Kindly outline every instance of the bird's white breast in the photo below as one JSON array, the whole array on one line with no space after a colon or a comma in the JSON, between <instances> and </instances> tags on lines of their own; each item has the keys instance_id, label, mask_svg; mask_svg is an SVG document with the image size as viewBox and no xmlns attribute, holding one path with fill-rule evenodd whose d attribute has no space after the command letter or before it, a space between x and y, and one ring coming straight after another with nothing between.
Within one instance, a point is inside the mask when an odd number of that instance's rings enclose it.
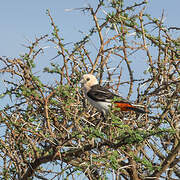
<instances>
[{"instance_id":1,"label":"bird's white breast","mask_svg":"<svg viewBox=\"0 0 180 180\"><path fill-rule=\"evenodd\" d=\"M88 101L96 108L99 110L97 111L104 112L102 113L107 114L109 110L109 109L111 106L111 102L96 101L93 100L88 97L87 96Z\"/></svg>"}]
</instances>

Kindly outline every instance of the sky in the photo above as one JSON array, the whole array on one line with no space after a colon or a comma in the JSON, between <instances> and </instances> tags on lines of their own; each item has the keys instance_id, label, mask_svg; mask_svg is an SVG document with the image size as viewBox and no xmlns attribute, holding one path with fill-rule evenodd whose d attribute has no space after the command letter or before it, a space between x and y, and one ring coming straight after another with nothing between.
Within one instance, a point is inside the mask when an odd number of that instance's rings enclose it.
<instances>
[{"instance_id":1,"label":"sky","mask_svg":"<svg viewBox=\"0 0 180 180\"><path fill-rule=\"evenodd\" d=\"M9 56L16 57L20 54L24 52L23 44L28 44L28 40L32 40L42 34L45 34L50 32L49 20L46 14L46 9L49 9L55 21L66 40L70 42L78 39L82 36L79 30L87 31L90 23L90 18L86 15L81 12L77 11L71 11L69 12L65 9L77 8L86 6L89 3L95 2L97 0L54 0L50 1L42 0L29 0L31 1L23 0L14 0L16 1L9 0L1 1L0 12L0 56ZM164 8L166 20L164 21L170 26L175 26L180 27L180 23L179 19L180 15L179 9L180 5L180 0L150 0L148 6L147 11L155 17L160 17ZM128 0L128 2L133 3L135 0Z\"/></svg>"}]
</instances>

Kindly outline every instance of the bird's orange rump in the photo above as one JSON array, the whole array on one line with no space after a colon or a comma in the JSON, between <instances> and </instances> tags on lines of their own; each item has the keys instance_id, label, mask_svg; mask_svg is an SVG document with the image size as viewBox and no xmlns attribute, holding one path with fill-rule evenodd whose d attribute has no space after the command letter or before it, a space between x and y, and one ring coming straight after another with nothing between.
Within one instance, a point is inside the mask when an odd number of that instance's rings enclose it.
<instances>
[{"instance_id":1,"label":"bird's orange rump","mask_svg":"<svg viewBox=\"0 0 180 180\"><path fill-rule=\"evenodd\" d=\"M120 108L121 111L134 111L140 113L147 113L145 111L140 109L135 106L131 105L130 103L124 102L114 102L116 107L119 108Z\"/></svg>"},{"instance_id":2,"label":"bird's orange rump","mask_svg":"<svg viewBox=\"0 0 180 180\"><path fill-rule=\"evenodd\" d=\"M135 107L128 103L120 102L115 102L115 105L116 107L121 109L121 111L130 111L133 109L130 109L134 107L135 109Z\"/></svg>"}]
</instances>

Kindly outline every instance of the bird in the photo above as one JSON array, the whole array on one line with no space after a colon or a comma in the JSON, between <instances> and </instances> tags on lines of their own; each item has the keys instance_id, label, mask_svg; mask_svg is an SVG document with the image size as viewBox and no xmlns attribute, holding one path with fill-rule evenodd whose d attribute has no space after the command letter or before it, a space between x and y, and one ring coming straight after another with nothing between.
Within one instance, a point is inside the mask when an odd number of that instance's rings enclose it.
<instances>
[{"instance_id":1,"label":"bird","mask_svg":"<svg viewBox=\"0 0 180 180\"><path fill-rule=\"evenodd\" d=\"M105 87L100 85L99 85L98 81L94 75L90 74L84 74L80 82L82 85L83 90L86 98L90 104L94 106L99 112L103 113L104 118L108 113L113 105L114 104L116 108L120 109L120 111L124 111L126 112L130 111L134 111L138 113L146 113L145 111L139 108L132 104L128 101L124 99L120 96L116 94L115 94Z\"/></svg>"}]
</instances>

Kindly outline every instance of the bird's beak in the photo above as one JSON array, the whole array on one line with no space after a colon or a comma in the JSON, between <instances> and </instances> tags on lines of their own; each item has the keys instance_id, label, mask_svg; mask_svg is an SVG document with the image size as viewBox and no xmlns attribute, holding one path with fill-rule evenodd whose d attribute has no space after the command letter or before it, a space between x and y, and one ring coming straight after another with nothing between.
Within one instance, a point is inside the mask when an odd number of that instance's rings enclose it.
<instances>
[{"instance_id":1,"label":"bird's beak","mask_svg":"<svg viewBox=\"0 0 180 180\"><path fill-rule=\"evenodd\" d=\"M84 84L84 80L83 77L80 81L81 84Z\"/></svg>"}]
</instances>

